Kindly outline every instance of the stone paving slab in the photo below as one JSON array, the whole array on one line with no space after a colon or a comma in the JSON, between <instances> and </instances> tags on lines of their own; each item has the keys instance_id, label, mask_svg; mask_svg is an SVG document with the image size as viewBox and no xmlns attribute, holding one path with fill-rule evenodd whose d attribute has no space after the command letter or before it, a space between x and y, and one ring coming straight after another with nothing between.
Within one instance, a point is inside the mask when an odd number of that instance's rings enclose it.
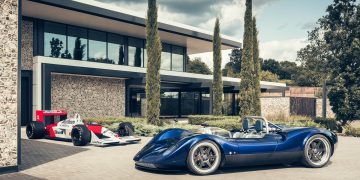
<instances>
[{"instance_id":1,"label":"stone paving slab","mask_svg":"<svg viewBox=\"0 0 360 180\"><path fill-rule=\"evenodd\" d=\"M215 179L244 179L248 180L255 179L274 179L315 180L329 179L360 180L360 138L346 137L339 137L339 144L334 156L332 158L330 163L326 167L317 169L307 168L300 166L284 166L280 165L270 166L245 167L221 170L215 174L210 176L194 176L186 171L172 172L152 172L139 170L134 167L134 163L132 159L137 152L151 139L149 138L143 138L141 144L135 144L105 147L85 146L86 150L66 156L24 170L19 173L14 173L15 175L19 174L46 179L62 179L71 180L92 179L97 180L101 179L140 180L158 180L167 179L177 180L184 179L188 180L195 179L204 179L208 180ZM72 143L47 140L40 140L40 142L46 142L50 148L51 144L72 147ZM15 179L8 175L6 179ZM36 152L36 147L32 146L34 149ZM0 179L4 177L0 176Z\"/></svg>"}]
</instances>

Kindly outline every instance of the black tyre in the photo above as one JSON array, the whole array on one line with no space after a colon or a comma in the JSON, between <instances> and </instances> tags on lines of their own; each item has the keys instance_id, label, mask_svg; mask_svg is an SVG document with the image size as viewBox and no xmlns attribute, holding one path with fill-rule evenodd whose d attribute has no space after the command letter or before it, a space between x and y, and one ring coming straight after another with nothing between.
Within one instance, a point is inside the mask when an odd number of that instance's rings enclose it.
<instances>
[{"instance_id":1,"label":"black tyre","mask_svg":"<svg viewBox=\"0 0 360 180\"><path fill-rule=\"evenodd\" d=\"M26 133L28 138L31 139L40 139L44 137L45 135L45 128L44 123L35 121L33 121L29 123L26 127Z\"/></svg>"},{"instance_id":2,"label":"black tyre","mask_svg":"<svg viewBox=\"0 0 360 180\"><path fill-rule=\"evenodd\" d=\"M75 146L84 146L88 144L90 142L91 138L91 134L87 127L84 125L75 125L72 130L71 133L71 137L72 141Z\"/></svg>"},{"instance_id":3,"label":"black tyre","mask_svg":"<svg viewBox=\"0 0 360 180\"><path fill-rule=\"evenodd\" d=\"M318 134L313 136L308 139L305 145L303 157L302 162L305 166L312 168L319 168L325 166L328 162L331 156L332 148L332 147L329 141L325 136L321 135Z\"/></svg>"},{"instance_id":4,"label":"black tyre","mask_svg":"<svg viewBox=\"0 0 360 180\"><path fill-rule=\"evenodd\" d=\"M134 135L134 125L133 127L132 123L128 122L122 122L124 123L120 123L118 129L118 135L121 136L130 136Z\"/></svg>"},{"instance_id":5,"label":"black tyre","mask_svg":"<svg viewBox=\"0 0 360 180\"><path fill-rule=\"evenodd\" d=\"M187 166L189 170L193 173L197 175L206 175L214 173L218 168L221 162L221 152L217 144L211 141L206 140L198 143L193 146L190 151L187 158Z\"/></svg>"}]
</instances>

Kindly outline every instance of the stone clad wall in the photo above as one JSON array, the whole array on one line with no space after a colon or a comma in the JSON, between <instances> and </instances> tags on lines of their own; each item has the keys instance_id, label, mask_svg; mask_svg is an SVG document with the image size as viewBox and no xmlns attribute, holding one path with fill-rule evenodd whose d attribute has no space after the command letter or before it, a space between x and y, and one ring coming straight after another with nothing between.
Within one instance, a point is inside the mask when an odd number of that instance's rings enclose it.
<instances>
[{"instance_id":1,"label":"stone clad wall","mask_svg":"<svg viewBox=\"0 0 360 180\"><path fill-rule=\"evenodd\" d=\"M52 109L65 109L70 117L77 113L79 113L81 117L93 118L100 117L121 117L125 116L125 80L121 79L106 78L85 76L80 76L60 74L51 74L51 105Z\"/></svg>"},{"instance_id":2,"label":"stone clad wall","mask_svg":"<svg viewBox=\"0 0 360 180\"><path fill-rule=\"evenodd\" d=\"M290 98L288 97L262 97L261 100L261 110L262 116L268 117L271 116L277 116L282 115L280 116L286 117L290 116Z\"/></svg>"},{"instance_id":3,"label":"stone clad wall","mask_svg":"<svg viewBox=\"0 0 360 180\"><path fill-rule=\"evenodd\" d=\"M32 70L33 62L33 22L31 21L22 20L22 29L21 48L21 58L22 60L21 65L21 69L24 70Z\"/></svg>"},{"instance_id":4,"label":"stone clad wall","mask_svg":"<svg viewBox=\"0 0 360 180\"><path fill-rule=\"evenodd\" d=\"M18 125L17 122L17 114L18 98L17 93L18 81L18 0L1 0L0 3L0 168L6 167L17 166L17 132Z\"/></svg>"},{"instance_id":5,"label":"stone clad wall","mask_svg":"<svg viewBox=\"0 0 360 180\"><path fill-rule=\"evenodd\" d=\"M330 105L330 101L328 98L326 101L326 117L329 118L335 118L335 113L331 110L332 106ZM323 99L320 98L316 99L316 117L322 117L322 100Z\"/></svg>"}]
</instances>

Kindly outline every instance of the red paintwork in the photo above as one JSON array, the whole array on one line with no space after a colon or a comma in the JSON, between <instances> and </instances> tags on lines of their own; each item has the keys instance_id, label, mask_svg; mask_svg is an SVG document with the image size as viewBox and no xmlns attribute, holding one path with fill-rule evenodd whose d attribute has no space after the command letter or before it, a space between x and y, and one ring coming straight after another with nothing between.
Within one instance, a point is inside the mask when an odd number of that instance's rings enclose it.
<instances>
[{"instance_id":1,"label":"red paintwork","mask_svg":"<svg viewBox=\"0 0 360 180\"><path fill-rule=\"evenodd\" d=\"M48 132L48 136L51 138L56 138L55 132L53 131L53 127L56 127L58 125L56 124L50 124L46 126L46 132Z\"/></svg>"},{"instance_id":2,"label":"red paintwork","mask_svg":"<svg viewBox=\"0 0 360 180\"><path fill-rule=\"evenodd\" d=\"M100 125L87 125L87 127L88 129L96 134L102 134L102 126Z\"/></svg>"},{"instance_id":3,"label":"red paintwork","mask_svg":"<svg viewBox=\"0 0 360 180\"><path fill-rule=\"evenodd\" d=\"M44 117L47 116L60 116L67 115L67 112L63 110L36 110L36 121L43 122L44 122Z\"/></svg>"}]
</instances>

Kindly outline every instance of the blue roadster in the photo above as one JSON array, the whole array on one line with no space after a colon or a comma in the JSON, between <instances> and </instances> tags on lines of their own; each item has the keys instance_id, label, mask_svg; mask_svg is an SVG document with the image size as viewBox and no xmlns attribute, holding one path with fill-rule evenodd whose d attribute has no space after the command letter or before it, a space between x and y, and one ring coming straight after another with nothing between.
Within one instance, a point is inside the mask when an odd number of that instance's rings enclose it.
<instances>
[{"instance_id":1,"label":"blue roadster","mask_svg":"<svg viewBox=\"0 0 360 180\"><path fill-rule=\"evenodd\" d=\"M157 135L134 157L135 165L140 168L163 170L167 170L183 168L187 167L193 173L199 175L205 175L213 173L220 167L230 167L254 165L277 164L287 164L295 162L302 162L306 167L319 168L327 164L330 158L333 154L338 140L335 133L323 129L313 128L291 128L273 124L269 122L263 117L248 116L243 119L243 129L234 132L230 132L220 128L208 127L201 128L198 132L193 132L181 129L169 129L162 132ZM249 125L254 123L254 126Z\"/></svg>"}]
</instances>

